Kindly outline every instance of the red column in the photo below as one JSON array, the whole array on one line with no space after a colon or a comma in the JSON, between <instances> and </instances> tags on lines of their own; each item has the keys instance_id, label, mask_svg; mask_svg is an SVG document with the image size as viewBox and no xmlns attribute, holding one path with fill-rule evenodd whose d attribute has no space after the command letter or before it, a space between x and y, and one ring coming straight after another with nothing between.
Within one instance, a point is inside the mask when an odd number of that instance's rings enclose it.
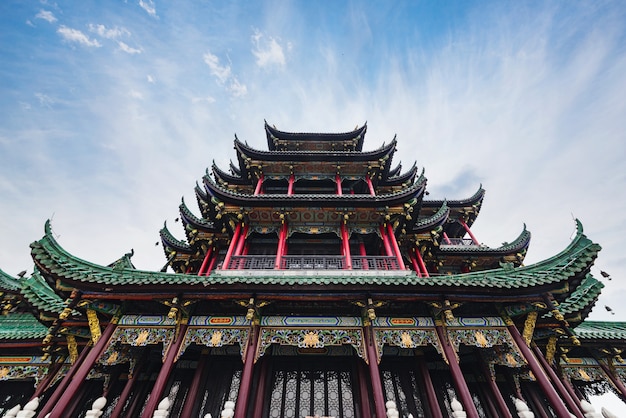
<instances>
[{"instance_id":1,"label":"red column","mask_svg":"<svg viewBox=\"0 0 626 418\"><path fill-rule=\"evenodd\" d=\"M111 414L110 418L119 418L123 411L125 405L137 381L142 368L143 368L145 357L141 356L138 361L132 374L127 381L123 390L118 399L115 407Z\"/></svg>"},{"instance_id":2,"label":"red column","mask_svg":"<svg viewBox=\"0 0 626 418\"><path fill-rule=\"evenodd\" d=\"M344 250L345 262L345 269L351 270L352 268L351 252L350 251L349 236L346 225L342 221L341 226L342 242Z\"/></svg>"},{"instance_id":3,"label":"red column","mask_svg":"<svg viewBox=\"0 0 626 418\"><path fill-rule=\"evenodd\" d=\"M247 345L247 349L245 355L245 361L238 394L236 402L235 413L234 418L245 418L246 415L252 382L254 363L254 361L258 344L259 332L259 325L253 325L251 329L250 336Z\"/></svg>"},{"instance_id":4,"label":"red column","mask_svg":"<svg viewBox=\"0 0 626 418\"><path fill-rule=\"evenodd\" d=\"M416 248L415 253L417 260L418 263L421 269L424 276L425 277L430 277L425 264L423 260L422 256L419 250L419 248Z\"/></svg>"},{"instance_id":5,"label":"red column","mask_svg":"<svg viewBox=\"0 0 626 418\"><path fill-rule=\"evenodd\" d=\"M208 249L202 264L198 272L198 276L200 276L204 275L206 270L207 264L208 264L212 254L213 247L212 246Z\"/></svg>"},{"instance_id":6,"label":"red column","mask_svg":"<svg viewBox=\"0 0 626 418\"><path fill-rule=\"evenodd\" d=\"M262 193L262 187L264 180L264 176L265 175L261 174L257 182L257 184L254 193L256 195L258 195Z\"/></svg>"},{"instance_id":7,"label":"red column","mask_svg":"<svg viewBox=\"0 0 626 418\"><path fill-rule=\"evenodd\" d=\"M151 418L156 408L162 399L161 398L171 372L175 363L176 357L184 339L188 325L184 322L180 327L178 334L168 349L165 360L157 377L151 392L147 403L140 418Z\"/></svg>"},{"instance_id":8,"label":"red column","mask_svg":"<svg viewBox=\"0 0 626 418\"><path fill-rule=\"evenodd\" d=\"M366 258L367 254L364 242L361 239L359 242L359 248L360 256L363 257L361 263L361 269L365 270L369 270L368 262Z\"/></svg>"},{"instance_id":9,"label":"red column","mask_svg":"<svg viewBox=\"0 0 626 418\"><path fill-rule=\"evenodd\" d=\"M404 264L401 252L400 251L391 223L387 223L387 229L389 237L390 240L397 259L398 265L400 270L406 270L405 264Z\"/></svg>"},{"instance_id":10,"label":"red column","mask_svg":"<svg viewBox=\"0 0 626 418\"><path fill-rule=\"evenodd\" d=\"M380 225L380 231L383 242L383 243L385 250L387 256L393 256L393 252L390 245L384 225Z\"/></svg>"},{"instance_id":11,"label":"red column","mask_svg":"<svg viewBox=\"0 0 626 418\"><path fill-rule=\"evenodd\" d=\"M466 383L455 353L454 349L449 342L442 325L436 325L436 330L440 340L441 345L445 354L452 376L459 399L463 406L468 418L479 418L478 412L473 402L471 394Z\"/></svg>"},{"instance_id":12,"label":"red column","mask_svg":"<svg viewBox=\"0 0 626 418\"><path fill-rule=\"evenodd\" d=\"M367 355L369 362L370 377L372 386L374 402L374 407L377 417L383 418L386 417L386 410L382 383L378 366L378 358L376 350L373 331L371 325L364 327L366 342Z\"/></svg>"},{"instance_id":13,"label":"red column","mask_svg":"<svg viewBox=\"0 0 626 418\"><path fill-rule=\"evenodd\" d=\"M486 381L489 386L490 390L492 396L486 398L495 398L497 405L498 412L497 416L504 418L513 418L507 405L499 389L495 380L495 376L492 376L486 363L481 359L479 359L482 372Z\"/></svg>"},{"instance_id":14,"label":"red column","mask_svg":"<svg viewBox=\"0 0 626 418\"><path fill-rule=\"evenodd\" d=\"M361 402L361 411L363 417L372 417L371 413L370 404L368 393L368 388L366 380L366 371L364 362L359 360L357 363L357 370L359 383L359 387Z\"/></svg>"},{"instance_id":15,"label":"red column","mask_svg":"<svg viewBox=\"0 0 626 418\"><path fill-rule=\"evenodd\" d=\"M445 243L450 245L451 243L451 242L445 231L444 230L443 235L444 241Z\"/></svg>"},{"instance_id":16,"label":"red column","mask_svg":"<svg viewBox=\"0 0 626 418\"><path fill-rule=\"evenodd\" d=\"M268 359L264 357L261 361L261 369L258 386L256 392L254 402L254 408L253 417L262 417L263 411L264 406L266 386L268 369Z\"/></svg>"},{"instance_id":17,"label":"red column","mask_svg":"<svg viewBox=\"0 0 626 418\"><path fill-rule=\"evenodd\" d=\"M422 277L421 271L416 258L414 254L413 253L409 253L409 255L413 268L415 271L418 277Z\"/></svg>"},{"instance_id":18,"label":"red column","mask_svg":"<svg viewBox=\"0 0 626 418\"><path fill-rule=\"evenodd\" d=\"M366 176L366 180L370 193L370 195L375 196L375 192L370 176Z\"/></svg>"},{"instance_id":19,"label":"red column","mask_svg":"<svg viewBox=\"0 0 626 418\"><path fill-rule=\"evenodd\" d=\"M77 360L70 368L53 393L50 397L46 402L41 411L38 417L43 417L50 412L57 403L59 399L65 392L68 386L76 372L80 367L83 363L87 355L93 347L90 346L85 346L81 352Z\"/></svg>"},{"instance_id":20,"label":"red column","mask_svg":"<svg viewBox=\"0 0 626 418\"><path fill-rule=\"evenodd\" d=\"M423 356L417 357L417 361L421 376L425 386L429 408L431 412L432 418L443 418L438 402L435 389L432 382L426 363Z\"/></svg>"},{"instance_id":21,"label":"red column","mask_svg":"<svg viewBox=\"0 0 626 418\"><path fill-rule=\"evenodd\" d=\"M554 388L550 383L545 373L530 349L526 344L517 327L513 324L507 326L515 342L528 363L531 370L535 376L539 385L556 413L558 418L570 418L570 414L565 405L558 395Z\"/></svg>"},{"instance_id":22,"label":"red column","mask_svg":"<svg viewBox=\"0 0 626 418\"><path fill-rule=\"evenodd\" d=\"M620 393L622 397L626 397L626 388L620 379L616 378L607 365L597 359L596 359L602 369L609 378L616 388Z\"/></svg>"},{"instance_id":23,"label":"red column","mask_svg":"<svg viewBox=\"0 0 626 418\"><path fill-rule=\"evenodd\" d=\"M233 253L237 245L241 231L241 223L237 223L235 230L228 249L227 253L223 262L222 269L225 270L229 269L229 264Z\"/></svg>"},{"instance_id":24,"label":"red column","mask_svg":"<svg viewBox=\"0 0 626 418\"><path fill-rule=\"evenodd\" d=\"M30 398L30 400L34 399L35 397L39 398L48 387L50 383L54 378L61 368L64 362L65 362L65 358L62 358L61 360L54 364L52 366L49 370L47 376L38 384L34 393ZM88 350L86 346L83 351Z\"/></svg>"},{"instance_id":25,"label":"red column","mask_svg":"<svg viewBox=\"0 0 626 418\"><path fill-rule=\"evenodd\" d=\"M339 174L336 174L335 180L336 182L336 187L337 195L342 195L342 188L341 179Z\"/></svg>"},{"instance_id":26,"label":"red column","mask_svg":"<svg viewBox=\"0 0 626 418\"><path fill-rule=\"evenodd\" d=\"M275 269L282 269L282 258L286 241L287 231L287 224L283 223L279 234L279 238L277 252L275 262Z\"/></svg>"},{"instance_id":27,"label":"red column","mask_svg":"<svg viewBox=\"0 0 626 418\"><path fill-rule=\"evenodd\" d=\"M214 268L218 258L218 252L216 248L214 251L214 253L208 266L204 275L207 276L209 276L211 272Z\"/></svg>"},{"instance_id":28,"label":"red column","mask_svg":"<svg viewBox=\"0 0 626 418\"><path fill-rule=\"evenodd\" d=\"M479 243L478 241L470 229L468 225L464 221L460 219L459 221L466 231L472 240L475 245L479 245Z\"/></svg>"},{"instance_id":29,"label":"red column","mask_svg":"<svg viewBox=\"0 0 626 418\"><path fill-rule=\"evenodd\" d=\"M207 362L208 354L203 352L200 357L197 367L191 382L189 390L185 399L185 403L183 409L180 414L181 417L191 417L195 406L197 394L198 394L201 383L202 376Z\"/></svg>"},{"instance_id":30,"label":"red column","mask_svg":"<svg viewBox=\"0 0 626 418\"><path fill-rule=\"evenodd\" d=\"M558 392L571 412L578 418L584 418L584 413L581 408L579 399L571 396L571 394L556 374L543 355L537 346L533 342L532 349L538 360L550 379L556 387Z\"/></svg>"},{"instance_id":31,"label":"red column","mask_svg":"<svg viewBox=\"0 0 626 418\"><path fill-rule=\"evenodd\" d=\"M293 195L293 190L295 179L295 178L294 174L291 174L288 180L288 187L287 194L289 195Z\"/></svg>"},{"instance_id":32,"label":"red column","mask_svg":"<svg viewBox=\"0 0 626 418\"><path fill-rule=\"evenodd\" d=\"M83 385L85 379L95 363L106 348L110 338L115 330L117 322L117 318L113 317L107 326L98 341L89 352L82 364L76 363L81 365L71 380L71 381L50 413L50 418L61 418L65 416L64 412L66 411L78 389ZM39 416L43 417L47 414L42 411ZM49 400L46 404L47 406L50 402Z\"/></svg>"}]
</instances>

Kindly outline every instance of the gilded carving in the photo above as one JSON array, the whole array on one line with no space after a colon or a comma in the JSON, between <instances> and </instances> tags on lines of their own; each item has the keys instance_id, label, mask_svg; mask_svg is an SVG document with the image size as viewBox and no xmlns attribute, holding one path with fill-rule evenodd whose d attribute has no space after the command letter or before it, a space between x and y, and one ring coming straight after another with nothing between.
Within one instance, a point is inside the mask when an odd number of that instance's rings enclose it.
<instances>
[{"instance_id":1,"label":"gilded carving","mask_svg":"<svg viewBox=\"0 0 626 418\"><path fill-rule=\"evenodd\" d=\"M93 344L95 345L99 339L101 335L101 331L99 321L97 315L95 311L91 309L87 309L87 315L89 327Z\"/></svg>"},{"instance_id":2,"label":"gilded carving","mask_svg":"<svg viewBox=\"0 0 626 418\"><path fill-rule=\"evenodd\" d=\"M557 345L557 337L555 336L551 336L548 341L546 348L546 359L549 364L552 364L554 361Z\"/></svg>"},{"instance_id":3,"label":"gilded carving","mask_svg":"<svg viewBox=\"0 0 626 418\"><path fill-rule=\"evenodd\" d=\"M67 335L66 337L68 348L70 363L73 364L77 361L78 357L77 345L75 337L72 335Z\"/></svg>"},{"instance_id":4,"label":"gilded carving","mask_svg":"<svg viewBox=\"0 0 626 418\"><path fill-rule=\"evenodd\" d=\"M529 312L525 321L523 332L523 337L525 342L527 346L530 346L532 339L538 314L536 310Z\"/></svg>"}]
</instances>

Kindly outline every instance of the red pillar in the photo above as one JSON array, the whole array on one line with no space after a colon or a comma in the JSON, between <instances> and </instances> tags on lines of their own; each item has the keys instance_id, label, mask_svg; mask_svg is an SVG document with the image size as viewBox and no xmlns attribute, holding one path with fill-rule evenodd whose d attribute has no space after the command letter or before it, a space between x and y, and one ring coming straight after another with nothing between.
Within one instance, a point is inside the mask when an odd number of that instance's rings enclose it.
<instances>
[{"instance_id":1,"label":"red pillar","mask_svg":"<svg viewBox=\"0 0 626 418\"><path fill-rule=\"evenodd\" d=\"M387 256L392 256L394 255L390 245L384 225L381 225L380 228L381 237L382 237L385 250Z\"/></svg>"},{"instance_id":2,"label":"red pillar","mask_svg":"<svg viewBox=\"0 0 626 418\"><path fill-rule=\"evenodd\" d=\"M336 182L336 187L337 195L342 195L342 188L341 179L339 174L336 174L335 180Z\"/></svg>"},{"instance_id":3,"label":"red pillar","mask_svg":"<svg viewBox=\"0 0 626 418\"><path fill-rule=\"evenodd\" d=\"M222 269L225 270L229 269L229 264L234 251L237 245L241 231L241 223L237 223L235 230L228 249L227 253L223 262Z\"/></svg>"},{"instance_id":4,"label":"red pillar","mask_svg":"<svg viewBox=\"0 0 626 418\"><path fill-rule=\"evenodd\" d=\"M160 402L170 374L172 370L179 350L183 342L188 325L184 322L180 327L178 334L168 349L165 360L157 377L151 392L147 403L140 418L151 418Z\"/></svg>"},{"instance_id":5,"label":"red pillar","mask_svg":"<svg viewBox=\"0 0 626 418\"><path fill-rule=\"evenodd\" d=\"M213 247L212 246L208 249L202 264L198 272L198 276L200 276L204 275L208 264L212 254Z\"/></svg>"},{"instance_id":6,"label":"red pillar","mask_svg":"<svg viewBox=\"0 0 626 418\"><path fill-rule=\"evenodd\" d=\"M597 359L598 363L602 369L609 378L613 384L623 397L626 397L626 388L620 379L616 378L607 365Z\"/></svg>"},{"instance_id":7,"label":"red pillar","mask_svg":"<svg viewBox=\"0 0 626 418\"><path fill-rule=\"evenodd\" d=\"M109 341L117 325L117 318L113 317L107 326L98 341L89 352L82 364L77 362L80 366L71 380L71 381L50 413L50 418L61 418L65 416L65 412L77 391L83 384L85 379L95 363L106 348ZM42 411L39 416L43 417L47 414ZM48 405L50 401L45 404Z\"/></svg>"},{"instance_id":8,"label":"red pillar","mask_svg":"<svg viewBox=\"0 0 626 418\"><path fill-rule=\"evenodd\" d=\"M434 387L425 361L423 356L417 357L417 361L421 376L425 386L427 397L428 404L431 412L432 418L443 418L439 404L437 399L436 392Z\"/></svg>"},{"instance_id":9,"label":"red pillar","mask_svg":"<svg viewBox=\"0 0 626 418\"><path fill-rule=\"evenodd\" d=\"M424 276L425 277L430 277L425 264L423 260L422 256L419 250L419 248L416 248L415 251L416 258L419 265L421 269Z\"/></svg>"},{"instance_id":10,"label":"red pillar","mask_svg":"<svg viewBox=\"0 0 626 418\"><path fill-rule=\"evenodd\" d=\"M279 238L277 252L275 262L275 269L282 269L282 258L286 242L287 230L287 224L283 223L279 234Z\"/></svg>"},{"instance_id":11,"label":"red pillar","mask_svg":"<svg viewBox=\"0 0 626 418\"><path fill-rule=\"evenodd\" d=\"M268 369L268 359L264 357L261 361L261 369L258 386L256 392L254 402L254 408L253 417L262 417L264 406L266 386Z\"/></svg>"},{"instance_id":12,"label":"red pillar","mask_svg":"<svg viewBox=\"0 0 626 418\"><path fill-rule=\"evenodd\" d=\"M570 414L565 405L548 379L540 365L532 352L526 344L517 327L513 324L507 326L509 331L522 354L528 363L531 370L535 376L539 385L556 413L558 418L570 418Z\"/></svg>"},{"instance_id":13,"label":"red pillar","mask_svg":"<svg viewBox=\"0 0 626 418\"><path fill-rule=\"evenodd\" d=\"M451 242L445 231L444 231L442 235L443 235L444 241L446 244L450 245L451 243Z\"/></svg>"},{"instance_id":14,"label":"red pillar","mask_svg":"<svg viewBox=\"0 0 626 418\"><path fill-rule=\"evenodd\" d=\"M550 379L556 387L561 397L565 402L570 411L578 418L584 418L584 413L581 407L580 400L570 392L559 378L553 368L552 368L544 357L539 348L533 342L532 348L537 358Z\"/></svg>"},{"instance_id":15,"label":"red pillar","mask_svg":"<svg viewBox=\"0 0 626 418\"><path fill-rule=\"evenodd\" d=\"M463 406L468 418L479 418L478 412L473 402L471 394L465 380L453 347L449 342L442 325L436 325L436 330L440 340L441 345L445 354L452 376L459 399Z\"/></svg>"},{"instance_id":16,"label":"red pillar","mask_svg":"<svg viewBox=\"0 0 626 418\"><path fill-rule=\"evenodd\" d=\"M374 407L377 418L382 418L386 417L386 410L382 383L378 366L378 356L377 356L374 338L374 334L371 326L366 326L364 329L366 341L367 356L369 361L370 376L374 401Z\"/></svg>"},{"instance_id":17,"label":"red pillar","mask_svg":"<svg viewBox=\"0 0 626 418\"><path fill-rule=\"evenodd\" d=\"M409 255L413 268L415 271L418 277L422 277L421 271L416 258L414 254L413 253L409 253Z\"/></svg>"},{"instance_id":18,"label":"red pillar","mask_svg":"<svg viewBox=\"0 0 626 418\"><path fill-rule=\"evenodd\" d=\"M295 178L294 174L291 174L288 180L288 187L287 194L289 195L293 195L293 190L295 179Z\"/></svg>"},{"instance_id":19,"label":"red pillar","mask_svg":"<svg viewBox=\"0 0 626 418\"><path fill-rule=\"evenodd\" d=\"M203 352L200 357L197 367L191 382L189 390L185 399L185 403L183 409L180 414L181 417L191 417L194 409L198 392L201 385L202 376L207 362L208 354Z\"/></svg>"},{"instance_id":20,"label":"red pillar","mask_svg":"<svg viewBox=\"0 0 626 418\"><path fill-rule=\"evenodd\" d=\"M475 245L479 245L479 243L478 241L470 229L466 222L460 219L459 221L466 231L472 240Z\"/></svg>"},{"instance_id":21,"label":"red pillar","mask_svg":"<svg viewBox=\"0 0 626 418\"><path fill-rule=\"evenodd\" d=\"M110 418L119 418L123 411L125 405L138 379L139 373L140 373L144 363L143 362L144 358L140 356L139 364L137 364L131 376L127 381L114 409L111 414Z\"/></svg>"},{"instance_id":22,"label":"red pillar","mask_svg":"<svg viewBox=\"0 0 626 418\"><path fill-rule=\"evenodd\" d=\"M85 346L81 352L77 360L70 368L53 393L50 397L46 402L41 411L38 417L42 417L49 413L52 409L57 403L59 399L65 392L68 386L76 372L80 367L83 363L87 355L93 347L89 346Z\"/></svg>"},{"instance_id":23,"label":"red pillar","mask_svg":"<svg viewBox=\"0 0 626 418\"><path fill-rule=\"evenodd\" d=\"M345 269L352 270L352 262L350 248L349 240L349 236L346 225L342 222L341 226L342 242L344 251L345 261Z\"/></svg>"},{"instance_id":24,"label":"red pillar","mask_svg":"<svg viewBox=\"0 0 626 418\"><path fill-rule=\"evenodd\" d=\"M375 196L375 192L370 176L366 176L366 180L370 193L370 195Z\"/></svg>"},{"instance_id":25,"label":"red pillar","mask_svg":"<svg viewBox=\"0 0 626 418\"><path fill-rule=\"evenodd\" d=\"M371 413L370 404L368 393L368 387L366 379L366 371L364 362L359 360L357 363L357 369L359 388L360 395L361 401L361 411L363 417L371 417Z\"/></svg>"},{"instance_id":26,"label":"red pillar","mask_svg":"<svg viewBox=\"0 0 626 418\"><path fill-rule=\"evenodd\" d=\"M359 248L360 256L363 257L361 263L361 269L365 270L369 270L368 262L366 258L367 254L364 242L360 239L359 242Z\"/></svg>"},{"instance_id":27,"label":"red pillar","mask_svg":"<svg viewBox=\"0 0 626 418\"><path fill-rule=\"evenodd\" d=\"M389 237L391 244L396 256L398 264L400 270L406 270L405 264L404 264L401 252L398 245L391 223L387 223L387 229Z\"/></svg>"},{"instance_id":28,"label":"red pillar","mask_svg":"<svg viewBox=\"0 0 626 418\"><path fill-rule=\"evenodd\" d=\"M262 193L262 187L264 180L264 176L265 175L261 174L257 182L257 184L254 193L256 195L258 195Z\"/></svg>"},{"instance_id":29,"label":"red pillar","mask_svg":"<svg viewBox=\"0 0 626 418\"><path fill-rule=\"evenodd\" d=\"M258 344L259 329L259 325L253 325L251 330L245 355L245 361L238 394L236 402L235 413L234 418L245 418L248 405L252 383L254 365L254 361Z\"/></svg>"},{"instance_id":30,"label":"red pillar","mask_svg":"<svg viewBox=\"0 0 626 418\"><path fill-rule=\"evenodd\" d=\"M217 248L213 251L213 255L209 264L204 275L207 276L209 276L211 272L214 268L218 258L218 253Z\"/></svg>"},{"instance_id":31,"label":"red pillar","mask_svg":"<svg viewBox=\"0 0 626 418\"><path fill-rule=\"evenodd\" d=\"M498 412L497 416L504 418L513 418L507 405L499 389L495 380L495 376L492 376L484 360L479 359L482 372L490 389L492 396L486 398L495 398L497 406Z\"/></svg>"},{"instance_id":32,"label":"red pillar","mask_svg":"<svg viewBox=\"0 0 626 418\"><path fill-rule=\"evenodd\" d=\"M31 397L30 396L30 400L34 399L35 397L39 398L48 387L50 383L54 378L61 368L66 358L62 358L62 360L57 362L52 366L48 372L47 376L38 384L35 391ZM86 346L83 351L88 350Z\"/></svg>"}]
</instances>

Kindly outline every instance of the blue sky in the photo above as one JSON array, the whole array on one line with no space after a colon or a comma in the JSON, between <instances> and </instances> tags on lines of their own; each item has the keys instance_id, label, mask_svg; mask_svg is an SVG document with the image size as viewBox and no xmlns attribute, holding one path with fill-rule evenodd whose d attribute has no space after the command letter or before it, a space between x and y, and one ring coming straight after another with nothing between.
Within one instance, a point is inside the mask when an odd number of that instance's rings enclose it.
<instances>
[{"instance_id":1,"label":"blue sky","mask_svg":"<svg viewBox=\"0 0 626 418\"><path fill-rule=\"evenodd\" d=\"M368 121L366 148L375 148L398 135L396 161L425 167L430 197L456 199L471 196L481 184L488 192L474 233L490 247L515 238L526 224L533 234L528 263L547 258L565 247L574 228L573 216L582 220L587 235L604 247L593 271L605 270L613 276L591 318L626 320L626 306L621 302L626 286L626 257L623 250L626 222L626 5L620 1L570 2L431 1L391 2L285 1L265 2L177 1L2 1L0 7L0 268L12 274L32 267L28 244L42 236L44 220L53 217L53 227L63 247L80 257L104 265L133 248L138 268L157 270L165 263L161 248L154 245L165 219L181 239L184 232L173 221L182 195L195 209L193 187L214 160L225 169L233 156L233 135L264 149L263 119L286 131L346 131ZM616 311L615 317L604 310L606 304Z\"/></svg>"}]
</instances>

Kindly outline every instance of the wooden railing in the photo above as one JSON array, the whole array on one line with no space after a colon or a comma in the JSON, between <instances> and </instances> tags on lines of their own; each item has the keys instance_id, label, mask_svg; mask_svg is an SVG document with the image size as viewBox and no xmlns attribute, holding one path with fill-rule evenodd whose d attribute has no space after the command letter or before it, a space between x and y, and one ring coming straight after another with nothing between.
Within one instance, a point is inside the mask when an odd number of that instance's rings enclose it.
<instances>
[{"instance_id":1,"label":"wooden railing","mask_svg":"<svg viewBox=\"0 0 626 418\"><path fill-rule=\"evenodd\" d=\"M280 270L340 270L345 269L345 256L340 256L328 255L320 256L314 255L310 256L289 255L281 257ZM229 270L270 270L275 268L276 257L271 255L242 255L238 256L232 256L227 268ZM398 270L399 266L395 257L383 256L351 256L353 270Z\"/></svg>"}]
</instances>

